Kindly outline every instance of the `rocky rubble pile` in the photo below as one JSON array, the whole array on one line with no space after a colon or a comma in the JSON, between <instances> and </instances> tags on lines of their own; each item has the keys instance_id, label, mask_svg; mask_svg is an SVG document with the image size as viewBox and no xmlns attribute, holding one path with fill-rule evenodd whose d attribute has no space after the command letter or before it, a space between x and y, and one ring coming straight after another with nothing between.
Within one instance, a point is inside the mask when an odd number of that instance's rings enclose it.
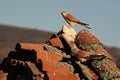
<instances>
[{"instance_id":1,"label":"rocky rubble pile","mask_svg":"<svg viewBox=\"0 0 120 80\"><path fill-rule=\"evenodd\" d=\"M78 33L71 28L66 26L63 26L62 30L60 31L56 34L52 35L50 39L44 43L39 44L29 43L17 43L15 49L15 50L9 52L9 53L8 57L4 58L3 62L0 65L0 80L120 80L120 71L111 55L106 51L104 46L100 41L100 40L95 37L92 33L87 30L82 30L78 32Z\"/></svg>"}]
</instances>

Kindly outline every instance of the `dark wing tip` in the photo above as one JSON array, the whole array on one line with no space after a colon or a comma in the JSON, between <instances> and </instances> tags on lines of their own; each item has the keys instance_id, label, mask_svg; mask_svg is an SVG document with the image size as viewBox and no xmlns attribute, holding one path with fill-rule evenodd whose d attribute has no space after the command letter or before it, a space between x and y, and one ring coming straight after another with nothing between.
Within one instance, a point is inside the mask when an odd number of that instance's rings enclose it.
<instances>
[{"instance_id":1,"label":"dark wing tip","mask_svg":"<svg viewBox=\"0 0 120 80\"><path fill-rule=\"evenodd\" d=\"M89 25L85 26L86 28L91 29L90 27L87 26Z\"/></svg>"},{"instance_id":2,"label":"dark wing tip","mask_svg":"<svg viewBox=\"0 0 120 80\"><path fill-rule=\"evenodd\" d=\"M90 28L89 26L88 28L89 24L85 24L84 22L84 26L89 29L92 29Z\"/></svg>"}]
</instances>

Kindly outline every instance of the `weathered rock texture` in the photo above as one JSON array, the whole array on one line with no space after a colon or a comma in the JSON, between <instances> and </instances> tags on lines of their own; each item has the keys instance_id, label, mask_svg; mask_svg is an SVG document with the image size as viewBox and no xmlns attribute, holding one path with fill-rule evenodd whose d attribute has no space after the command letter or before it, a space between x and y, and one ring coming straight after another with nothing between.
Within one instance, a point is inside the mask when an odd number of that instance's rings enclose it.
<instances>
[{"instance_id":1,"label":"weathered rock texture","mask_svg":"<svg viewBox=\"0 0 120 80\"><path fill-rule=\"evenodd\" d=\"M55 34L45 43L38 44L30 43L17 43L14 51L10 51L8 57L4 58L3 62L0 65L0 80L120 80L120 71L111 55L106 51L104 46L100 41L100 40L95 37L92 33L87 30L82 30L79 32L78 33L71 28L66 26L63 26L62 30L56 34Z\"/></svg>"}]
</instances>

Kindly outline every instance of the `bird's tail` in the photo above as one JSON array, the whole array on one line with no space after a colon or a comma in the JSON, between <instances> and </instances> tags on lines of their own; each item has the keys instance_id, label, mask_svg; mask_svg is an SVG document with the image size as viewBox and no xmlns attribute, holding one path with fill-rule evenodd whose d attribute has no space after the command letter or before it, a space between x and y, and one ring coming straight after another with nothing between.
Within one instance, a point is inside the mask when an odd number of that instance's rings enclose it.
<instances>
[{"instance_id":1,"label":"bird's tail","mask_svg":"<svg viewBox=\"0 0 120 80\"><path fill-rule=\"evenodd\" d=\"M88 27L88 25L85 25L86 28L90 29L92 28Z\"/></svg>"},{"instance_id":2,"label":"bird's tail","mask_svg":"<svg viewBox=\"0 0 120 80\"><path fill-rule=\"evenodd\" d=\"M79 24L89 29L90 29L92 28L88 27L90 25L82 22L78 22Z\"/></svg>"}]
</instances>

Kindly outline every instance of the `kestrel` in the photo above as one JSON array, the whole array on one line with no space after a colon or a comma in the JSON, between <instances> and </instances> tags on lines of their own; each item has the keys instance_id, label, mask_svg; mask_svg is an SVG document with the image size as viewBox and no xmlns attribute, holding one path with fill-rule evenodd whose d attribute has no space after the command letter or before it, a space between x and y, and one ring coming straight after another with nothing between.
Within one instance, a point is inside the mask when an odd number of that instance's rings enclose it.
<instances>
[{"instance_id":1,"label":"kestrel","mask_svg":"<svg viewBox=\"0 0 120 80\"><path fill-rule=\"evenodd\" d=\"M82 22L81 22L75 18L75 17L68 13L64 11L61 12L61 13L63 17L70 26L83 26L89 29L90 29L92 28L88 27L90 25Z\"/></svg>"}]
</instances>

